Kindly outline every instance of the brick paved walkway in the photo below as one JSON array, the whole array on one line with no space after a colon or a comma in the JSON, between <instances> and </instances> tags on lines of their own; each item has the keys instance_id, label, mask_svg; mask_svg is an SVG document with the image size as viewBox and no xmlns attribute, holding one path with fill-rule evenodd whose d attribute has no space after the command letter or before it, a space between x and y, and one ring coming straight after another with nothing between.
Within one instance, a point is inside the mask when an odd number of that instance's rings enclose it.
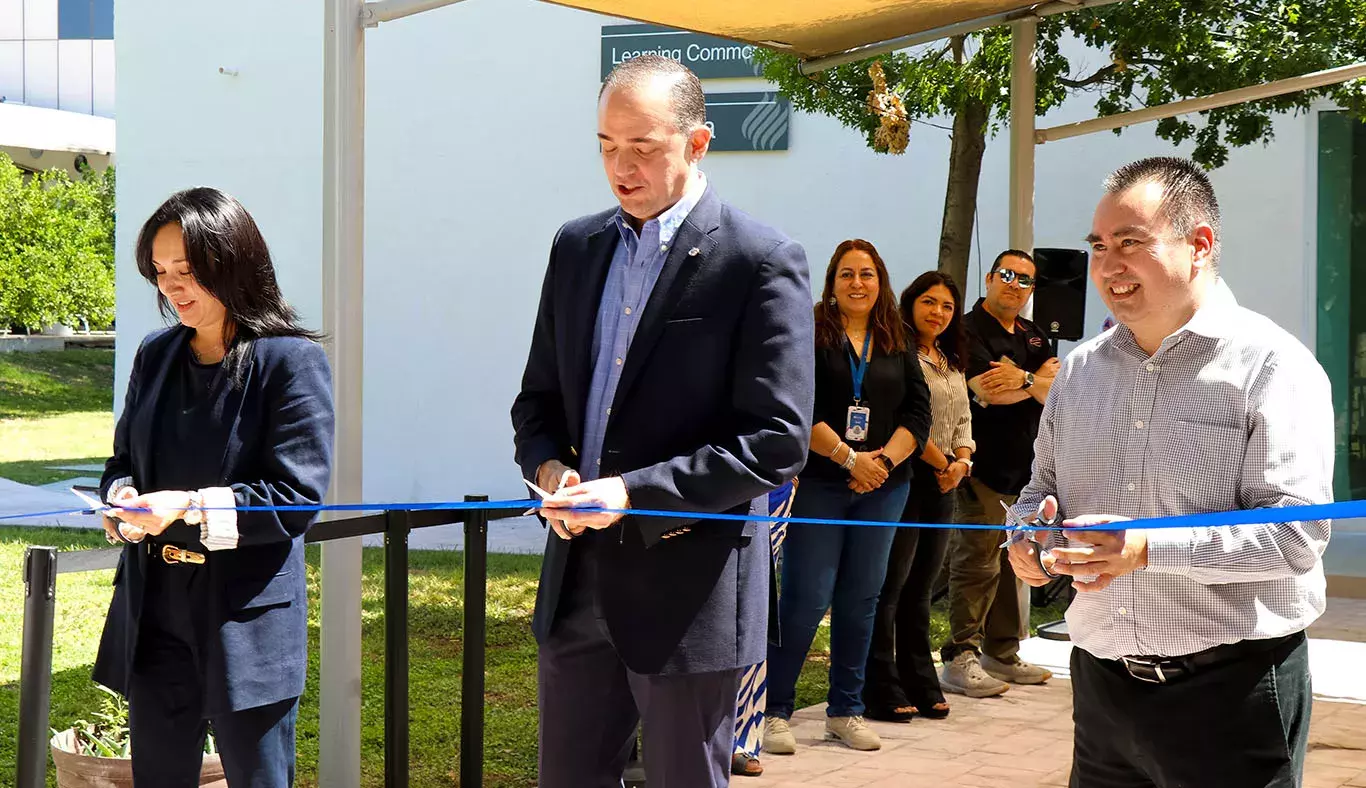
<instances>
[{"instance_id":1,"label":"brick paved walkway","mask_svg":"<svg viewBox=\"0 0 1366 788\"><path fill-rule=\"evenodd\" d=\"M872 723L883 739L883 749L873 753L857 753L837 743L823 741L824 706L799 711L792 720L800 749L795 756L764 756L765 775L758 779L735 778L731 785L773 788L820 785L832 788L902 788L906 786L957 786L964 788L1012 788L1067 785L1071 748L1071 686L1065 679L1056 679L1041 687L1014 687L1001 697L977 700L950 695L953 713L943 721L917 719L909 724ZM1366 788L1366 703L1329 702L1315 701L1305 780L1305 788ZM1366 600L1333 599L1327 615L1310 631L1312 637L1366 642ZM1363 677L1359 697L1366 699L1366 681Z\"/></svg>"}]
</instances>

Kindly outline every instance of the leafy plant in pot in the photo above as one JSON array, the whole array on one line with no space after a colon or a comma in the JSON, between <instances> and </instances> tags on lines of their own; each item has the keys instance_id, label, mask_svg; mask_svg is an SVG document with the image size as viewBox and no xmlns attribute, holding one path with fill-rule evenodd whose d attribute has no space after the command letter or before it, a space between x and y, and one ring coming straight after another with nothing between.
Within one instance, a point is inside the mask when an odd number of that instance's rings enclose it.
<instances>
[{"instance_id":1,"label":"leafy plant in pot","mask_svg":"<svg viewBox=\"0 0 1366 788\"><path fill-rule=\"evenodd\" d=\"M128 705L121 695L100 685L95 685L104 694L99 711L93 714L94 721L76 720L69 729L59 732L54 729L50 745L59 788L132 788L131 744L128 726ZM199 785L214 788L228 788L213 736L209 734L206 738L205 751Z\"/></svg>"}]
</instances>

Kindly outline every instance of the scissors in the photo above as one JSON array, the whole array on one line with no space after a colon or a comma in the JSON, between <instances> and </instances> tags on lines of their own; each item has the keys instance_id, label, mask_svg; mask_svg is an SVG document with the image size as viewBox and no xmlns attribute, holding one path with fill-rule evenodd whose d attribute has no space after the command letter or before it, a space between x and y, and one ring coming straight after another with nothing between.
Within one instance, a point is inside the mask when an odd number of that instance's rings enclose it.
<instances>
[{"instance_id":1,"label":"scissors","mask_svg":"<svg viewBox=\"0 0 1366 788\"><path fill-rule=\"evenodd\" d=\"M523 481L532 492L539 496L542 501L552 496L551 494L529 480L525 479ZM543 511L538 507L534 507L524 512L523 516L534 514ZM566 529L564 533L568 533L572 540L576 535ZM541 522L545 527L545 521Z\"/></svg>"},{"instance_id":2,"label":"scissors","mask_svg":"<svg viewBox=\"0 0 1366 788\"><path fill-rule=\"evenodd\" d=\"M80 514L97 515L103 515L113 508L105 504L80 490L70 487L70 491L84 502L89 507Z\"/></svg>"},{"instance_id":3,"label":"scissors","mask_svg":"<svg viewBox=\"0 0 1366 788\"><path fill-rule=\"evenodd\" d=\"M117 544L121 542L132 544L140 543L141 539L136 540L128 538L123 529L126 523L108 513L114 508L75 488L70 488L71 492L82 500L89 507L81 512L83 514L104 516L114 520L118 525L116 529L118 535L117 539L106 532L106 539L111 544Z\"/></svg>"},{"instance_id":4,"label":"scissors","mask_svg":"<svg viewBox=\"0 0 1366 788\"><path fill-rule=\"evenodd\" d=\"M999 547L1004 548L1029 539L1029 530L1053 530L1051 529L1041 529L1034 525L1025 523L1013 509L1005 503L1001 502L1002 507L1006 513L1006 525L1009 526L1007 539ZM1063 576L1049 571L1042 562L1043 550L1042 545L1035 545L1034 554L1039 569L1047 578L1054 579ZM1036 516L1035 523L1042 523L1046 525L1053 525L1057 518L1045 518L1044 513L1045 502L1041 501Z\"/></svg>"}]
</instances>

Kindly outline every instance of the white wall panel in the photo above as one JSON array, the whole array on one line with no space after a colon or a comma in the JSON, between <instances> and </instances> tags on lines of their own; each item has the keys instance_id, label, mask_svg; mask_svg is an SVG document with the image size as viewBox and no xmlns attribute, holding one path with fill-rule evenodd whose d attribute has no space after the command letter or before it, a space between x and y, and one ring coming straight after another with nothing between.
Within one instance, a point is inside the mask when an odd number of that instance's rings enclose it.
<instances>
[{"instance_id":1,"label":"white wall panel","mask_svg":"<svg viewBox=\"0 0 1366 788\"><path fill-rule=\"evenodd\" d=\"M58 0L24 0L24 38L31 40L56 40L58 36Z\"/></svg>"},{"instance_id":2,"label":"white wall panel","mask_svg":"<svg viewBox=\"0 0 1366 788\"><path fill-rule=\"evenodd\" d=\"M114 117L115 103L115 42L111 40L96 40L92 42L93 65L92 103L94 114L107 117Z\"/></svg>"},{"instance_id":3,"label":"white wall panel","mask_svg":"<svg viewBox=\"0 0 1366 788\"><path fill-rule=\"evenodd\" d=\"M58 42L54 40L46 41L38 41L30 40L25 44L24 59L25 103L33 106L57 108L59 103L58 88Z\"/></svg>"},{"instance_id":4,"label":"white wall panel","mask_svg":"<svg viewBox=\"0 0 1366 788\"><path fill-rule=\"evenodd\" d=\"M24 68L24 43L19 41L0 41L0 97L11 102L24 102L24 86L23 82Z\"/></svg>"},{"instance_id":5,"label":"white wall panel","mask_svg":"<svg viewBox=\"0 0 1366 788\"><path fill-rule=\"evenodd\" d=\"M88 40L62 40L58 42L59 108L63 110L85 113L92 113L92 41Z\"/></svg>"},{"instance_id":6,"label":"white wall panel","mask_svg":"<svg viewBox=\"0 0 1366 788\"><path fill-rule=\"evenodd\" d=\"M0 0L0 41L13 40L22 40L24 36L24 0ZM1 77L4 72L0 72Z\"/></svg>"}]
</instances>

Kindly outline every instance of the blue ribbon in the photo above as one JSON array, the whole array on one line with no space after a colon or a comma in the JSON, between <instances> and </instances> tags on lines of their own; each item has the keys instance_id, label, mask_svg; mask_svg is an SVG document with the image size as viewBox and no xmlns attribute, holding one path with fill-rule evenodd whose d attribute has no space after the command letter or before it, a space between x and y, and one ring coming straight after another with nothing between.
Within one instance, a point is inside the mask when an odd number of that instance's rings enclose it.
<instances>
[{"instance_id":1,"label":"blue ribbon","mask_svg":"<svg viewBox=\"0 0 1366 788\"><path fill-rule=\"evenodd\" d=\"M1162 529L1215 527L1356 518L1366 518L1366 500L1324 504L1265 508L1136 519L1090 526L1080 526L1072 530L1117 531L1131 529ZM601 512L642 517L663 517L718 521L744 521L835 526L858 526L963 529L1001 531L1005 525L924 523L795 517L644 509L589 509L574 509L581 512ZM367 512L396 511L538 509L541 503L539 499L512 499L484 502L453 501L226 507L206 507L206 510L235 510L241 512ZM70 509L0 516L0 521L94 513L89 509Z\"/></svg>"}]
</instances>

